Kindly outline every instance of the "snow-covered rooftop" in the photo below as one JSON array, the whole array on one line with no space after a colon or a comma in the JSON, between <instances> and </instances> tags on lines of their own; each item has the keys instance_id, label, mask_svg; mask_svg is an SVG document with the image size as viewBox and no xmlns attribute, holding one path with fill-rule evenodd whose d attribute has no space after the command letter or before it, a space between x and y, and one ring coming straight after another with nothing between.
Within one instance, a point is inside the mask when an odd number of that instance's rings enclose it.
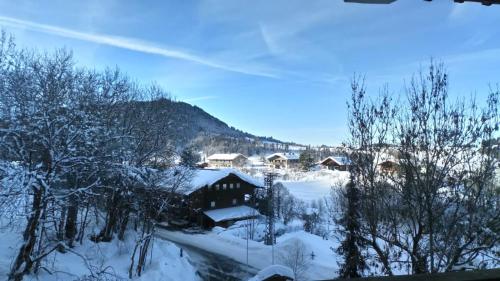
<instances>
[{"instance_id":1,"label":"snow-covered rooftop","mask_svg":"<svg viewBox=\"0 0 500 281\"><path fill-rule=\"evenodd\" d=\"M333 156L329 156L321 161L320 163L323 163L328 160L331 160L335 162L339 165L350 165L351 163L350 159L346 157L342 156L338 156L334 157Z\"/></svg>"},{"instance_id":2,"label":"snow-covered rooftop","mask_svg":"<svg viewBox=\"0 0 500 281\"><path fill-rule=\"evenodd\" d=\"M207 160L228 160L234 160L239 157L241 156L245 158L247 157L239 153L231 153L229 154L214 154L208 157Z\"/></svg>"},{"instance_id":3,"label":"snow-covered rooftop","mask_svg":"<svg viewBox=\"0 0 500 281\"><path fill-rule=\"evenodd\" d=\"M227 208L217 209L205 211L204 214L206 215L214 221L218 222L236 219L246 218L259 215L261 214L257 210L247 206L242 205L242 206L231 207Z\"/></svg>"},{"instance_id":4,"label":"snow-covered rooftop","mask_svg":"<svg viewBox=\"0 0 500 281\"><path fill-rule=\"evenodd\" d=\"M271 158L280 157L286 160L299 160L299 155L295 153L275 153L266 157L266 159L270 160Z\"/></svg>"},{"instance_id":5,"label":"snow-covered rooftop","mask_svg":"<svg viewBox=\"0 0 500 281\"><path fill-rule=\"evenodd\" d=\"M189 186L184 193L187 195L205 186L214 184L216 182L232 174L236 176L242 180L258 187L263 187L263 183L257 180L252 177L237 170L229 168L223 169L198 169L194 171L192 180L190 182Z\"/></svg>"},{"instance_id":6,"label":"snow-covered rooftop","mask_svg":"<svg viewBox=\"0 0 500 281\"><path fill-rule=\"evenodd\" d=\"M294 277L294 274L292 270L288 267L281 265L272 265L265 268L258 272L258 274L254 277L248 280L249 281L261 281L276 275L286 277L293 281Z\"/></svg>"}]
</instances>

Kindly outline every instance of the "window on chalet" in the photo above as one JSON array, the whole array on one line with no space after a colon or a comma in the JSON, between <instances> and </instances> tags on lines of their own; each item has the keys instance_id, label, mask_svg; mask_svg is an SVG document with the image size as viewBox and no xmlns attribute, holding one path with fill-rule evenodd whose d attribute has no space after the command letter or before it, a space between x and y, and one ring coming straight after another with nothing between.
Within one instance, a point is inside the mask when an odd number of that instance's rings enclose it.
<instances>
[{"instance_id":1,"label":"window on chalet","mask_svg":"<svg viewBox=\"0 0 500 281\"><path fill-rule=\"evenodd\" d=\"M227 184L223 184L223 189L226 190L227 188Z\"/></svg>"},{"instance_id":2,"label":"window on chalet","mask_svg":"<svg viewBox=\"0 0 500 281\"><path fill-rule=\"evenodd\" d=\"M233 183L230 183L229 186L230 189L233 189L234 188Z\"/></svg>"},{"instance_id":3,"label":"window on chalet","mask_svg":"<svg viewBox=\"0 0 500 281\"><path fill-rule=\"evenodd\" d=\"M240 183L236 183L236 188L240 188Z\"/></svg>"},{"instance_id":4,"label":"window on chalet","mask_svg":"<svg viewBox=\"0 0 500 281\"><path fill-rule=\"evenodd\" d=\"M237 203L237 199L233 199L232 202L233 205L236 205Z\"/></svg>"},{"instance_id":5,"label":"window on chalet","mask_svg":"<svg viewBox=\"0 0 500 281\"><path fill-rule=\"evenodd\" d=\"M216 207L215 206L215 201L211 201L210 206L212 208Z\"/></svg>"},{"instance_id":6,"label":"window on chalet","mask_svg":"<svg viewBox=\"0 0 500 281\"><path fill-rule=\"evenodd\" d=\"M216 184L215 189L218 190L219 190L220 186L219 184Z\"/></svg>"}]
</instances>

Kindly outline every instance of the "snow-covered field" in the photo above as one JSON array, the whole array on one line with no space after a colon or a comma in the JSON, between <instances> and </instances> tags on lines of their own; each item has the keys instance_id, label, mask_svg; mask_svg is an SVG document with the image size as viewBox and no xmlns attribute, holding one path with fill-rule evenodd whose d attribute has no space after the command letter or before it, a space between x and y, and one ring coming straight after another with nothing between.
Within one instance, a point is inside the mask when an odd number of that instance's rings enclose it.
<instances>
[{"instance_id":1,"label":"snow-covered field","mask_svg":"<svg viewBox=\"0 0 500 281\"><path fill-rule=\"evenodd\" d=\"M280 182L297 198L307 203L314 201L321 200L325 197L330 196L332 188L343 186L346 184L349 178L349 173L347 171L316 170L306 172L290 170L273 170L279 176L275 179L275 183ZM264 185L264 172L268 169L260 169L252 168L250 169L244 169L244 172L248 173Z\"/></svg>"},{"instance_id":2,"label":"snow-covered field","mask_svg":"<svg viewBox=\"0 0 500 281\"><path fill-rule=\"evenodd\" d=\"M290 192L291 194L307 203L313 201L320 200L331 195L332 187L337 187L345 185L349 177L349 173L341 171L319 170L321 171L312 171L304 173L302 172L290 174L286 174L276 180L282 183Z\"/></svg>"},{"instance_id":3,"label":"snow-covered field","mask_svg":"<svg viewBox=\"0 0 500 281\"><path fill-rule=\"evenodd\" d=\"M114 240L108 243L95 243L86 239L82 245L78 244L72 249L64 254L55 251L47 257L42 265L47 270L41 269L37 276L30 275L25 277L25 280L52 281L69 280L128 280L128 273L131 257L135 242L133 235L129 234L124 241ZM196 273L196 269L189 263L189 256L179 257L179 248L174 244L160 239L156 239L153 246L151 263L148 263L142 275L131 280L171 281L188 280L200 280ZM13 260L19 249L21 234L10 228L0 228L0 280L6 280Z\"/></svg>"}]
</instances>

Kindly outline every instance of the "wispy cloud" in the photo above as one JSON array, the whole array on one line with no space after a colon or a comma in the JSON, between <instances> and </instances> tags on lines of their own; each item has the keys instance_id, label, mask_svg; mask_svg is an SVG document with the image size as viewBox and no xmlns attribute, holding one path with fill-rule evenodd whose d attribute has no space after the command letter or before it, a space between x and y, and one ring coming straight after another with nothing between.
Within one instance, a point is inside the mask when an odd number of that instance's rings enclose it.
<instances>
[{"instance_id":1,"label":"wispy cloud","mask_svg":"<svg viewBox=\"0 0 500 281\"><path fill-rule=\"evenodd\" d=\"M25 29L63 37L110 46L150 54L158 55L163 57L183 60L200 64L206 66L227 71L249 75L266 77L271 78L279 78L279 76L271 71L268 71L237 66L205 58L186 51L168 47L159 46L153 43L133 38L123 37L104 34L88 33L76 30L50 25L3 16L0 16L0 24L2 25Z\"/></svg>"},{"instance_id":2,"label":"wispy cloud","mask_svg":"<svg viewBox=\"0 0 500 281\"><path fill-rule=\"evenodd\" d=\"M493 63L497 62L500 58L500 48L489 48L491 49L486 49L469 52L466 52L448 56L443 59L444 62L448 64L457 64L471 62L488 62Z\"/></svg>"},{"instance_id":3,"label":"wispy cloud","mask_svg":"<svg viewBox=\"0 0 500 281\"><path fill-rule=\"evenodd\" d=\"M270 33L266 25L259 23L259 29L262 39L266 46L268 51L272 54L275 55L279 54L284 51L283 50L277 43L275 39Z\"/></svg>"},{"instance_id":4,"label":"wispy cloud","mask_svg":"<svg viewBox=\"0 0 500 281\"><path fill-rule=\"evenodd\" d=\"M186 102L190 103L191 102L206 100L210 100L220 98L217 96L199 96L201 97L196 97L184 99L183 101Z\"/></svg>"}]
</instances>

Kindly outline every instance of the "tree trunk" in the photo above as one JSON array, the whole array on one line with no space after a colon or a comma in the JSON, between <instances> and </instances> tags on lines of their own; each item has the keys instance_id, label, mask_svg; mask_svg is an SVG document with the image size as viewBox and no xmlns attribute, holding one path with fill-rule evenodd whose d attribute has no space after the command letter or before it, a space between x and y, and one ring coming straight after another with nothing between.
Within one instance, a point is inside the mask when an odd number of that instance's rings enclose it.
<instances>
[{"instance_id":1,"label":"tree trunk","mask_svg":"<svg viewBox=\"0 0 500 281\"><path fill-rule=\"evenodd\" d=\"M76 195L72 194L69 199L69 203L66 220L65 231L65 236L68 240L68 243L69 247L73 247L73 243L75 239L77 231L77 225L78 205Z\"/></svg>"},{"instance_id":2,"label":"tree trunk","mask_svg":"<svg viewBox=\"0 0 500 281\"><path fill-rule=\"evenodd\" d=\"M80 232L79 230L77 241L79 241L81 245L83 242L84 233L86 228L87 223L87 219L90 205L88 202L87 205L85 209L85 215L84 215L82 220L81 221L80 228Z\"/></svg>"},{"instance_id":3,"label":"tree trunk","mask_svg":"<svg viewBox=\"0 0 500 281\"><path fill-rule=\"evenodd\" d=\"M24 275L31 272L33 264L31 257L34 248L37 240L37 230L39 226L41 213L42 213L42 203L45 192L45 188L41 185L37 188L33 188L34 193L32 207L32 212L28 220L23 236L24 242L21 247L13 265L9 276L9 280L20 281L22 280Z\"/></svg>"},{"instance_id":4,"label":"tree trunk","mask_svg":"<svg viewBox=\"0 0 500 281\"><path fill-rule=\"evenodd\" d=\"M118 235L118 239L123 241L124 239L125 232L127 227L129 218L129 214L128 210L124 211L125 214L124 214L120 224L120 227Z\"/></svg>"},{"instance_id":5,"label":"tree trunk","mask_svg":"<svg viewBox=\"0 0 500 281\"><path fill-rule=\"evenodd\" d=\"M92 238L93 241L98 242L110 242L113 236L113 232L118 222L118 218L120 210L119 209L119 201L116 195L113 195L113 198L109 202L107 208L107 214L104 228L100 232L97 236Z\"/></svg>"},{"instance_id":6,"label":"tree trunk","mask_svg":"<svg viewBox=\"0 0 500 281\"><path fill-rule=\"evenodd\" d=\"M61 241L64 239L64 232L66 216L67 211L67 207L66 206L62 206L61 211L61 213L59 217L59 224L57 230L57 238L60 242Z\"/></svg>"}]
</instances>

